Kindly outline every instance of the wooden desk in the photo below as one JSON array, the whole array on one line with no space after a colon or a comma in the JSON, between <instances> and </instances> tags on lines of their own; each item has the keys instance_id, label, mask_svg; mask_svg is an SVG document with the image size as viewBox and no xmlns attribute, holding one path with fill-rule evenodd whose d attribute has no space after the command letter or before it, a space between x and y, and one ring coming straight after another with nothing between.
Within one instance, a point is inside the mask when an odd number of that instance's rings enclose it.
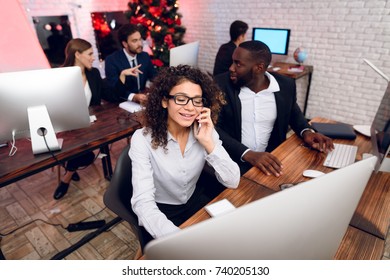
<instances>
[{"instance_id":1,"label":"wooden desk","mask_svg":"<svg viewBox=\"0 0 390 280\"><path fill-rule=\"evenodd\" d=\"M112 174L112 170L108 146L109 144L127 137L131 136L135 130L142 126L138 120L138 115L133 115L120 108L117 104L105 103L100 106L90 108L90 114L96 116L97 120L90 127L66 132L58 133L56 137L65 139L61 150L54 153L59 162L64 162L81 154L100 148L100 150L108 155L102 158L104 174L106 178L110 178ZM49 153L34 155L31 148L31 142L25 139L21 139L16 142L18 150L16 154L12 157L8 157L9 147L0 148L0 187L2 187L56 165L59 163ZM61 259L69 254L112 226L121 221L121 218L114 218L101 228L92 233L88 234L70 247L60 252L53 257L55 259ZM0 250L0 256L4 257Z\"/></svg>"},{"instance_id":2,"label":"wooden desk","mask_svg":"<svg viewBox=\"0 0 390 280\"><path fill-rule=\"evenodd\" d=\"M302 176L302 172L306 169L314 169L322 171L326 173L333 171L333 169L322 165L326 155L322 153L303 147L301 139L294 134L276 149L272 153L282 161L284 174L278 178L264 175L258 168L252 168L242 176L263 185L275 191L280 190L279 185L285 183L295 183L311 180ZM372 175L363 194L350 224L360 229L376 236L382 239L385 237L390 224L390 173L380 172ZM371 149L371 143L369 138L359 134L355 140L350 140L334 139L335 143L349 144L358 146L357 160L361 160L363 153L369 153ZM318 122L330 122L324 119L316 118L311 121Z\"/></svg>"},{"instance_id":3,"label":"wooden desk","mask_svg":"<svg viewBox=\"0 0 390 280\"><path fill-rule=\"evenodd\" d=\"M359 229L361 229L369 233L382 239L385 239L388 230L390 225L390 173L380 172L372 175L361 198L350 224Z\"/></svg>"},{"instance_id":4,"label":"wooden desk","mask_svg":"<svg viewBox=\"0 0 390 280\"><path fill-rule=\"evenodd\" d=\"M337 259L380 259L383 253L384 243L384 237L390 222L389 199L389 182L390 174L383 174L373 174L365 190L345 235L334 258ZM252 168L242 176L239 187L235 190L226 189L210 203L226 198L230 201L237 207L266 196L280 190L279 185L283 183L295 183L303 181L311 180L302 176L303 169L315 169L320 170L326 173L331 172L333 169L321 166L325 158L325 154L303 147L302 140L294 135L289 138L285 142L272 152L276 156L281 160L284 166L284 175L278 178L271 176L267 176L262 173L256 168ZM338 143L345 143L359 145L357 159L361 159L362 153L369 152L371 148L370 140L360 135L354 140L334 140ZM180 226L183 228L210 218L206 211L202 209ZM327 121L320 118L316 118L312 121L325 122Z\"/></svg>"},{"instance_id":5,"label":"wooden desk","mask_svg":"<svg viewBox=\"0 0 390 280\"><path fill-rule=\"evenodd\" d=\"M101 106L91 108L90 113L96 115L97 121L92 123L90 127L76 130L58 133L57 136L64 139L62 150L54 153L60 162L64 162L83 153L103 147L104 152L108 152L105 148L109 144L129 136L137 129L141 127L139 123L135 120L125 111L117 106L118 104L105 103ZM12 157L8 157L9 147L0 148L0 187L2 187L56 165L58 164L49 153L34 155L31 148L31 142L26 139L20 139L15 142L19 151ZM103 162L107 168L107 172L112 172L110 162Z\"/></svg>"},{"instance_id":6,"label":"wooden desk","mask_svg":"<svg viewBox=\"0 0 390 280\"><path fill-rule=\"evenodd\" d=\"M246 204L251 202L263 198L276 192L258 184L242 176L239 185L237 189L225 189L223 192L210 202L211 203L221 200L225 198L229 200L235 207L239 207ZM195 224L210 218L209 214L202 208L188 220L179 227L184 228L190 225Z\"/></svg>"},{"instance_id":7,"label":"wooden desk","mask_svg":"<svg viewBox=\"0 0 390 280\"><path fill-rule=\"evenodd\" d=\"M349 226L345 235L335 255L334 259L339 260L358 260L381 259L385 241L373 235L350 226ZM251 202L275 193L275 191L260 185L244 177L241 177L240 183L238 188L234 190L230 189L225 190L210 203L212 203L227 198L236 208ZM179 227L184 228L203 221L210 218L209 214L202 208L188 220ZM144 255L143 257L140 259L144 259Z\"/></svg>"},{"instance_id":8,"label":"wooden desk","mask_svg":"<svg viewBox=\"0 0 390 280\"><path fill-rule=\"evenodd\" d=\"M385 241L373 235L353 227L349 226L344 236L334 257L335 260L379 260L382 258Z\"/></svg>"},{"instance_id":9,"label":"wooden desk","mask_svg":"<svg viewBox=\"0 0 390 280\"><path fill-rule=\"evenodd\" d=\"M303 111L303 115L306 115L306 113L311 83L313 70L313 66L309 65L303 65L303 71L301 72L289 71L290 66L291 67L295 67L299 66L299 65L291 63L279 62L272 63L272 65L274 67L270 67L267 71L271 73L276 72L282 75L287 76L294 79L295 80L303 77L308 76L308 83L306 91L304 106ZM279 67L280 69L276 71L274 69L275 67Z\"/></svg>"}]
</instances>

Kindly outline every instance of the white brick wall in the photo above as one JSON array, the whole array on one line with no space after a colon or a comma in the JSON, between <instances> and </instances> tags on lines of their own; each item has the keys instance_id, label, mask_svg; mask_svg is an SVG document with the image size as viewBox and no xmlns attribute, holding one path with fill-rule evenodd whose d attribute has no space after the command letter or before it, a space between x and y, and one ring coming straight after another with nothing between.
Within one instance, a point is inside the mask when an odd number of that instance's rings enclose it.
<instances>
[{"instance_id":1,"label":"white brick wall","mask_svg":"<svg viewBox=\"0 0 390 280\"><path fill-rule=\"evenodd\" d=\"M390 77L390 1L384 0L344 0L211 0L181 0L179 10L183 15L183 24L187 29L185 40L189 42L200 40L201 44L199 63L201 69L211 72L218 47L229 40L228 30L231 22L237 19L245 21L251 26L247 39L251 39L251 28L256 26L290 28L291 32L289 55L286 61L293 62L292 53L298 47L303 47L308 53L306 64L314 65L314 71L307 113L308 117L320 116L355 124L370 124L386 87L387 83L364 63L362 58L368 58ZM90 12L107 11L118 11L127 9L128 0L62 0L17 0L23 5L30 20L32 16L41 16L67 14L70 18L73 36L83 38L94 44L95 41L90 16ZM301 79L297 81L299 93L298 104L302 105L308 79Z\"/></svg>"},{"instance_id":2,"label":"white brick wall","mask_svg":"<svg viewBox=\"0 0 390 280\"><path fill-rule=\"evenodd\" d=\"M250 30L247 39L251 38L251 28L257 26L264 27L291 28L289 55L286 61L293 62L292 54L295 49L300 46L307 50L308 56L306 63L314 66L314 70L307 113L308 117L320 116L355 124L370 124L385 90L387 83L368 66L363 62L362 58L368 58L390 77L390 1L377 0L363 1L315 0L242 0L234 1L212 0L183 1L180 8L184 16L183 23L187 28L186 41L201 40L200 61L200 67L208 71L212 71L215 55L219 46L229 40L228 30L231 22L237 19L243 20L249 24ZM299 79L297 83L299 93L298 104L303 104L305 89L306 91L307 79Z\"/></svg>"}]
</instances>

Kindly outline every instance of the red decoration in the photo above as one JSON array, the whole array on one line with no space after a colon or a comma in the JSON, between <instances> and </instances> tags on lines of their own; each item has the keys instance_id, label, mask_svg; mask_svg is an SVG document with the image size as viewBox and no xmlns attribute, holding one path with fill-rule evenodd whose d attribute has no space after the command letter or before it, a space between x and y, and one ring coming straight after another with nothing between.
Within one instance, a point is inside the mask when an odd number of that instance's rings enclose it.
<instances>
[{"instance_id":1,"label":"red decoration","mask_svg":"<svg viewBox=\"0 0 390 280\"><path fill-rule=\"evenodd\" d=\"M99 14L94 14L93 19L93 26L94 30L100 32L101 36L104 37L108 35L111 31L110 28L103 15Z\"/></svg>"},{"instance_id":2,"label":"red decoration","mask_svg":"<svg viewBox=\"0 0 390 280\"><path fill-rule=\"evenodd\" d=\"M174 24L175 21L173 19L169 18L166 20L166 21L168 25L170 25Z\"/></svg>"},{"instance_id":3,"label":"red decoration","mask_svg":"<svg viewBox=\"0 0 390 280\"><path fill-rule=\"evenodd\" d=\"M165 64L159 59L152 59L152 64L158 67L161 67Z\"/></svg>"},{"instance_id":4,"label":"red decoration","mask_svg":"<svg viewBox=\"0 0 390 280\"><path fill-rule=\"evenodd\" d=\"M162 9L159 7L151 7L150 6L149 11L153 16L158 18L159 17L160 17L162 13Z\"/></svg>"},{"instance_id":5,"label":"red decoration","mask_svg":"<svg viewBox=\"0 0 390 280\"><path fill-rule=\"evenodd\" d=\"M169 65L169 49L183 44L184 34L186 30L185 27L181 26L181 19L182 15L178 13L179 1L175 0L129 0L126 15L131 23L139 26L141 30L141 34L144 39L149 38L148 45L152 52L153 64L159 67Z\"/></svg>"}]
</instances>

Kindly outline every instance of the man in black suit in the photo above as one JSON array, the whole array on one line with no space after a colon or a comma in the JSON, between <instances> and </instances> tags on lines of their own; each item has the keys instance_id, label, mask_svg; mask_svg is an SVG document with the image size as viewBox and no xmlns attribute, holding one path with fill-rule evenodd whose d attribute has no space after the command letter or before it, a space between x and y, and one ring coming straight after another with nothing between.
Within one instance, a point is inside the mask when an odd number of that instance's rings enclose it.
<instances>
[{"instance_id":1,"label":"man in black suit","mask_svg":"<svg viewBox=\"0 0 390 280\"><path fill-rule=\"evenodd\" d=\"M248 24L239 20L235 20L230 26L230 31L229 29L230 37L230 41L220 46L216 56L213 73L214 76L225 72L229 71L229 68L232 63L232 55L237 46L241 43L245 41L245 37L248 29Z\"/></svg>"},{"instance_id":2,"label":"man in black suit","mask_svg":"<svg viewBox=\"0 0 390 280\"><path fill-rule=\"evenodd\" d=\"M241 172L245 173L250 167L255 166L268 175L281 176L283 164L270 152L285 140L289 126L300 136L307 145L322 152L327 152L333 149L333 143L331 139L314 131L306 120L296 102L296 88L294 80L276 73L272 75L266 71L271 60L271 54L267 45L259 41L247 41L240 44L233 54L233 62L229 69L229 72L216 76L215 80L225 95L227 103L222 109L217 126L217 130L225 148L233 159L240 165Z\"/></svg>"},{"instance_id":3,"label":"man in black suit","mask_svg":"<svg viewBox=\"0 0 390 280\"><path fill-rule=\"evenodd\" d=\"M129 100L139 103L143 103L147 100L147 96L145 92L147 80L151 80L156 74L156 71L147 52L143 52L143 47L141 34L137 26L132 24L125 24L118 29L118 38L124 48L117 51L108 56L105 61L105 72L107 80L107 84L114 90L116 96L121 100ZM139 73L138 78L130 75L131 71L128 69L138 67Z\"/></svg>"}]
</instances>

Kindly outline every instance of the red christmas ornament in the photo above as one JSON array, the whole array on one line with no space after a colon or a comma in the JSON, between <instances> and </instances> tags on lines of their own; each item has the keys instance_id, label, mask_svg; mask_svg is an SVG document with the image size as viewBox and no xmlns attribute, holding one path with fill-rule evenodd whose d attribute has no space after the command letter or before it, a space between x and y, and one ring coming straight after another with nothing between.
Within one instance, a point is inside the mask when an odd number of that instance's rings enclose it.
<instances>
[{"instance_id":1,"label":"red christmas ornament","mask_svg":"<svg viewBox=\"0 0 390 280\"><path fill-rule=\"evenodd\" d=\"M164 42L168 45L172 44L173 40L172 42L172 38L171 34L167 34L164 38Z\"/></svg>"},{"instance_id":2,"label":"red christmas ornament","mask_svg":"<svg viewBox=\"0 0 390 280\"><path fill-rule=\"evenodd\" d=\"M152 64L158 66L156 67L161 67L165 64L159 59L152 59Z\"/></svg>"},{"instance_id":3,"label":"red christmas ornament","mask_svg":"<svg viewBox=\"0 0 390 280\"><path fill-rule=\"evenodd\" d=\"M159 7L151 7L150 6L149 11L153 16L157 18L161 16L162 12L162 9Z\"/></svg>"}]
</instances>

